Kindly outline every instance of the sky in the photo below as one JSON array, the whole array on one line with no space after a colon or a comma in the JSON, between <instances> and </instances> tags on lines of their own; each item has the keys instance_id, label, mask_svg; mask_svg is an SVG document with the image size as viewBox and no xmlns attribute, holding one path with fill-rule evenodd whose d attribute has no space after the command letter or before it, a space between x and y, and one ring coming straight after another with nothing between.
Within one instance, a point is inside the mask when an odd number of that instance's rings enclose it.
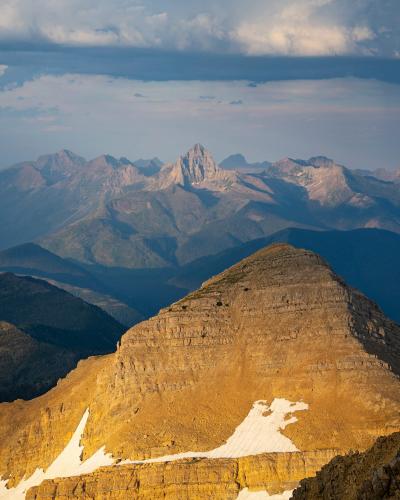
<instances>
[{"instance_id":1,"label":"sky","mask_svg":"<svg viewBox=\"0 0 400 500\"><path fill-rule=\"evenodd\" d=\"M203 142L219 161L229 154L241 152L251 161L274 160L287 156L305 158L321 153L353 168L399 168L400 92L400 2L396 0L238 0L176 0L172 2L157 0L3 0L0 5L0 167L64 148L70 149L89 158L105 153L132 158L158 156L165 161L171 161L197 142Z\"/></svg>"}]
</instances>

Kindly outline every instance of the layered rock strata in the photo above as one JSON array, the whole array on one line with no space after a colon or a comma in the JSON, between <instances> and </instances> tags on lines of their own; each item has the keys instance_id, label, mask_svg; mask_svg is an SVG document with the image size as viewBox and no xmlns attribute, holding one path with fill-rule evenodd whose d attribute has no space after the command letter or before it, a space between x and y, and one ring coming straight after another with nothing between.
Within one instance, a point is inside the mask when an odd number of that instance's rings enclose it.
<instances>
[{"instance_id":1,"label":"layered rock strata","mask_svg":"<svg viewBox=\"0 0 400 500\"><path fill-rule=\"evenodd\" d=\"M347 287L316 254L284 245L275 245L259 252L205 283L199 290L160 312L157 316L130 329L123 337L116 354L86 360L53 390L36 400L0 406L0 475L9 479L9 486L17 484L24 475L29 476L38 468L46 469L65 447L86 409L91 411L82 440L84 460L103 447L116 458L140 460L191 451L211 450L222 445L245 418L255 401L264 400L270 404L276 397L308 404L308 410L295 413L297 421L280 431L302 452L309 453L331 450L367 449L378 436L400 430L400 395L398 374L400 370L400 328L386 318L374 304L358 292ZM147 467L114 468L115 474L141 474ZM154 465L154 470L160 470L168 465ZM174 484L181 483L177 475Z\"/></svg>"},{"instance_id":2,"label":"layered rock strata","mask_svg":"<svg viewBox=\"0 0 400 500\"><path fill-rule=\"evenodd\" d=\"M175 462L167 462L107 467L102 468L91 474L43 482L40 486L31 488L26 497L29 500L62 499L79 499L114 500L130 498L141 499L159 499L164 498L186 500L192 499L203 500L212 498L216 500L235 500L241 491L246 488L253 492L266 490L273 494L293 489L302 478L314 475L320 466L337 454L339 450L323 450L325 451L264 454L236 459L186 459Z\"/></svg>"}]
</instances>

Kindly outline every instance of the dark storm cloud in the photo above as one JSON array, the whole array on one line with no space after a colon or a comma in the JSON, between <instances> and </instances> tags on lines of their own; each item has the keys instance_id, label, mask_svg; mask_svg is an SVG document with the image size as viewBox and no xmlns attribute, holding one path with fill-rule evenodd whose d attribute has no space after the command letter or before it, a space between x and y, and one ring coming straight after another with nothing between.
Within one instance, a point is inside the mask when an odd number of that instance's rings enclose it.
<instances>
[{"instance_id":1,"label":"dark storm cloud","mask_svg":"<svg viewBox=\"0 0 400 500\"><path fill-rule=\"evenodd\" d=\"M351 57L347 56L325 57L288 57L254 56L250 57L241 55L170 52L160 50L104 47L100 48L51 46L45 45L30 46L10 43L0 46L0 63L9 67L0 80L3 86L13 81L20 82L41 74L62 74L66 73L101 74L132 79L161 81L182 80L221 81L238 80L247 80L253 83L282 80L311 79L326 79L344 77L371 78L400 84L400 59L392 59L372 57Z\"/></svg>"}]
</instances>

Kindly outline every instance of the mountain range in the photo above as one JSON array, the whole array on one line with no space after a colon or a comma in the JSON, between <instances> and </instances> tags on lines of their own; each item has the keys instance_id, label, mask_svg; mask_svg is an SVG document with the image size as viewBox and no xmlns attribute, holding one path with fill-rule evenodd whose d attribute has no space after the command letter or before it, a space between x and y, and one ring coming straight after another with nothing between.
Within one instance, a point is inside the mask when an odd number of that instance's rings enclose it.
<instances>
[{"instance_id":1,"label":"mountain range","mask_svg":"<svg viewBox=\"0 0 400 500\"><path fill-rule=\"evenodd\" d=\"M400 327L387 319L376 305L358 291L347 286L317 254L285 244L274 244L257 252L204 283L201 288L161 311L158 315L131 328L122 338L115 353L85 360L53 389L39 398L0 405L0 493L5 498L52 499L79 498L194 498L239 499L263 489L264 495L281 494L288 498L301 479L312 476L336 455L354 450L364 451L380 436L400 431Z\"/></svg>"},{"instance_id":2,"label":"mountain range","mask_svg":"<svg viewBox=\"0 0 400 500\"><path fill-rule=\"evenodd\" d=\"M246 172L221 168L205 148L198 144L171 164L162 164L156 160L138 162L139 167L125 158L117 159L107 155L88 161L68 151L41 157L36 162L24 162L0 172L0 224L3 229L0 239L0 249L33 241L61 256L89 264L137 269L183 265L201 257L219 252L250 240L267 236L288 227L323 230L332 229L346 230L363 227L376 227L400 233L400 195L398 184L348 169L325 157L315 157L305 161L287 158L269 165L261 172Z\"/></svg>"},{"instance_id":3,"label":"mountain range","mask_svg":"<svg viewBox=\"0 0 400 500\"><path fill-rule=\"evenodd\" d=\"M330 263L336 273L378 303L385 313L395 321L400 322L400 291L398 285L400 278L400 264L397 257L400 253L400 234L378 229L359 229L351 231L314 231L295 228L289 228L265 237L246 242L213 255L202 257L182 266L170 266L158 269L138 269L117 268L79 263L60 257L34 243L20 245L0 252L0 271L7 271L41 278L103 309L123 325L132 326L139 321L156 313L162 308L200 287L202 283L260 249L273 243L281 242L317 252Z\"/></svg>"}]
</instances>

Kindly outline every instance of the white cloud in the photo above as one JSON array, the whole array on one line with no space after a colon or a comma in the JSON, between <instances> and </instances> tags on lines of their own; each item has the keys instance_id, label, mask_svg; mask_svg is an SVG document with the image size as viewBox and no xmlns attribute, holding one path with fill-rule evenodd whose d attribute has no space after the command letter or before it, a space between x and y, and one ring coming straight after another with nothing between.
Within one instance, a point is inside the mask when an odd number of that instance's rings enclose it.
<instances>
[{"instance_id":1,"label":"white cloud","mask_svg":"<svg viewBox=\"0 0 400 500\"><path fill-rule=\"evenodd\" d=\"M268 9L255 22L244 21L238 25L232 36L246 53L253 55L276 54L287 55L285 54L311 56L344 54L357 52L357 42L372 40L375 36L371 29L366 26L347 26L343 21L337 20L332 16L322 15L325 7L331 7L336 3L332 0L298 0L294 2L283 2L282 10L277 10L272 18L268 18Z\"/></svg>"},{"instance_id":2,"label":"white cloud","mask_svg":"<svg viewBox=\"0 0 400 500\"><path fill-rule=\"evenodd\" d=\"M181 50L203 50L237 52L256 54L322 55L372 52L379 51L379 37L388 37L392 31L394 37L399 28L394 24L395 0L389 0L385 22L389 27L384 34L375 26L370 14L371 6L379 7L379 0L360 0L356 2L345 2L338 0L247 0L245 4L239 0L193 0L166 3L159 0L149 0L144 4L136 0L21 0L3 0L0 6L0 39L48 40L53 43L77 45L115 45L143 47L156 47ZM391 53L399 47L392 47Z\"/></svg>"},{"instance_id":3,"label":"white cloud","mask_svg":"<svg viewBox=\"0 0 400 500\"><path fill-rule=\"evenodd\" d=\"M0 77L7 71L8 67L7 65L0 64Z\"/></svg>"},{"instance_id":4,"label":"white cloud","mask_svg":"<svg viewBox=\"0 0 400 500\"><path fill-rule=\"evenodd\" d=\"M251 55L279 54L284 55L303 55L307 56L341 54L350 52L350 40L346 31L339 27L313 27L306 24L300 25L286 23L286 24L267 29L261 23L253 24L243 23L234 34L234 37L241 46L243 51Z\"/></svg>"},{"instance_id":5,"label":"white cloud","mask_svg":"<svg viewBox=\"0 0 400 500\"><path fill-rule=\"evenodd\" d=\"M371 29L366 26L356 26L352 31L352 36L353 40L357 42L360 41L372 40L376 37L375 33L373 33Z\"/></svg>"}]
</instances>

